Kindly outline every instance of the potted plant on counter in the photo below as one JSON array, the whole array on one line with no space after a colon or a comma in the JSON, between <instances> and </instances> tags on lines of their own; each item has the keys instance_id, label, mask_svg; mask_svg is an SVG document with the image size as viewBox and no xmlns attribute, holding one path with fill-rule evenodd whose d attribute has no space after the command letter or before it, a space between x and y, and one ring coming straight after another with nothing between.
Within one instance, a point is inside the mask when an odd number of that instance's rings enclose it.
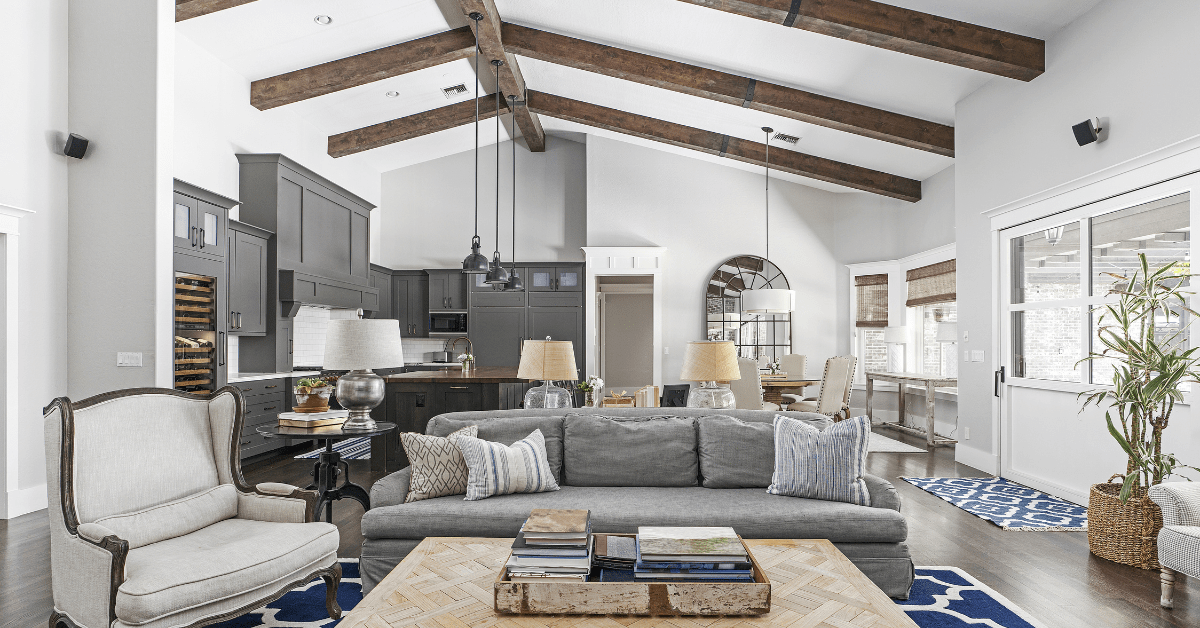
<instances>
[{"instance_id":1,"label":"potted plant on counter","mask_svg":"<svg viewBox=\"0 0 1200 628\"><path fill-rule=\"evenodd\" d=\"M292 409L296 412L303 412L308 413L325 412L329 410L329 400L334 388L330 378L315 377L317 378L304 378L297 381L294 387L294 392L296 404Z\"/></svg>"},{"instance_id":2,"label":"potted plant on counter","mask_svg":"<svg viewBox=\"0 0 1200 628\"><path fill-rule=\"evenodd\" d=\"M1173 262L1152 270L1144 254L1139 255L1139 267L1128 277L1105 272L1117 280L1108 294L1117 300L1098 308L1098 340L1103 348L1082 359L1098 366L1112 361L1112 386L1079 395L1085 399L1080 411L1092 404L1104 408L1108 431L1127 456L1126 470L1111 477L1108 483L1092 485L1089 496L1088 521L1089 548L1096 556L1145 569L1158 569L1156 537L1162 526L1161 509L1147 497L1148 487L1158 484L1181 468L1196 469L1178 461L1174 454L1163 452L1162 437L1176 404L1183 400L1183 385L1200 382L1198 348L1188 348L1187 331L1192 320L1182 315L1197 316L1187 305L1188 292L1181 291L1190 276L1188 264ZM1117 477L1124 477L1120 484L1111 483Z\"/></svg>"},{"instance_id":3,"label":"potted plant on counter","mask_svg":"<svg viewBox=\"0 0 1200 628\"><path fill-rule=\"evenodd\" d=\"M596 407L596 401L604 385L604 381L599 376L591 376L577 384L577 388L585 393L584 407Z\"/></svg>"}]
</instances>

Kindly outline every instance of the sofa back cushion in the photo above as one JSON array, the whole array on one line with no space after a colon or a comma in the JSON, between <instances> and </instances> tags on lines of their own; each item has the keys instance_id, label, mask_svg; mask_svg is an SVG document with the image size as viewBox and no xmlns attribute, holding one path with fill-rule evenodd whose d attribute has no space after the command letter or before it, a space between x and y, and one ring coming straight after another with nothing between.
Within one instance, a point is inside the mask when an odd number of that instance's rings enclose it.
<instances>
[{"instance_id":1,"label":"sofa back cushion","mask_svg":"<svg viewBox=\"0 0 1200 628\"><path fill-rule=\"evenodd\" d=\"M461 428L474 425L478 427L478 438L485 441L500 443L507 446L527 437L535 430L540 430L545 443L548 464L555 481L561 483L563 463L563 416L557 416L465 416L485 413L457 413L461 416L439 415L431 419L426 428L426 434L434 436L445 437Z\"/></svg>"},{"instance_id":2,"label":"sofa back cushion","mask_svg":"<svg viewBox=\"0 0 1200 628\"><path fill-rule=\"evenodd\" d=\"M667 487L694 486L698 485L698 468L695 419L663 415L620 419L593 414L583 415L566 415L563 427L563 479L565 484L576 486L622 486Z\"/></svg>"},{"instance_id":3,"label":"sofa back cushion","mask_svg":"<svg viewBox=\"0 0 1200 628\"><path fill-rule=\"evenodd\" d=\"M236 517L238 513L238 494L232 484L223 484L187 497L151 507L140 511L101 518L94 522L112 531L120 538L128 541L131 549L188 534L221 521Z\"/></svg>"},{"instance_id":4,"label":"sofa back cushion","mask_svg":"<svg viewBox=\"0 0 1200 628\"><path fill-rule=\"evenodd\" d=\"M774 467L774 428L772 424L758 421L746 422L732 417L717 415L697 418L699 468L703 486L709 488L766 488L771 484Z\"/></svg>"}]
</instances>

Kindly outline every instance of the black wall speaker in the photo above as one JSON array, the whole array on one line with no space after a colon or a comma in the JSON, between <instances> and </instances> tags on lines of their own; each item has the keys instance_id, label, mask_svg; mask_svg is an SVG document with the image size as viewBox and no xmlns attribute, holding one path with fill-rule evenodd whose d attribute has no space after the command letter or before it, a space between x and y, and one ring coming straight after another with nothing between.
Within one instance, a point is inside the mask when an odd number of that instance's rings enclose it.
<instances>
[{"instance_id":1,"label":"black wall speaker","mask_svg":"<svg viewBox=\"0 0 1200 628\"><path fill-rule=\"evenodd\" d=\"M78 159L83 159L89 145L89 140L73 133L69 135L63 150L65 155Z\"/></svg>"},{"instance_id":2,"label":"black wall speaker","mask_svg":"<svg viewBox=\"0 0 1200 628\"><path fill-rule=\"evenodd\" d=\"M1082 146L1098 141L1100 128L1094 124L1092 120L1088 120L1072 126L1077 143Z\"/></svg>"}]
</instances>

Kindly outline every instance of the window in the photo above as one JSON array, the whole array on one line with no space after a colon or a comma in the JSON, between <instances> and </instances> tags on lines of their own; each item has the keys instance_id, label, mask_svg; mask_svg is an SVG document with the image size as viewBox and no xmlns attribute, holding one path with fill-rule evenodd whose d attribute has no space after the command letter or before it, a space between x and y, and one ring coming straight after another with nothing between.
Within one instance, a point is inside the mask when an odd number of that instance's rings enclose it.
<instances>
[{"instance_id":1,"label":"window","mask_svg":"<svg viewBox=\"0 0 1200 628\"><path fill-rule=\"evenodd\" d=\"M922 374L946 377L957 377L957 345L956 338L957 310L956 301L922 306L914 308L916 315L912 320L920 321L919 368ZM947 328L951 323L955 329Z\"/></svg>"},{"instance_id":2,"label":"window","mask_svg":"<svg viewBox=\"0 0 1200 628\"><path fill-rule=\"evenodd\" d=\"M858 350L857 355L860 366L858 370L860 375L860 381L866 381L860 374L870 371L887 371L887 346L884 341L884 330L880 328L857 328L858 340Z\"/></svg>"}]
</instances>

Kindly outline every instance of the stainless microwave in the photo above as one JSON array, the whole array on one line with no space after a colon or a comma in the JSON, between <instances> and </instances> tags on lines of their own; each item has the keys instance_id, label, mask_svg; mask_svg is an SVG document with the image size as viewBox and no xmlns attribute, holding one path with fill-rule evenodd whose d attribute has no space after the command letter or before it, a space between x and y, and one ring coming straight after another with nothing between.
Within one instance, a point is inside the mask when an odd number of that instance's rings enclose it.
<instances>
[{"instance_id":1,"label":"stainless microwave","mask_svg":"<svg viewBox=\"0 0 1200 628\"><path fill-rule=\"evenodd\" d=\"M457 336L466 335L468 331L467 324L467 313L456 313L430 312L429 326L428 330L431 335L453 335Z\"/></svg>"}]
</instances>

